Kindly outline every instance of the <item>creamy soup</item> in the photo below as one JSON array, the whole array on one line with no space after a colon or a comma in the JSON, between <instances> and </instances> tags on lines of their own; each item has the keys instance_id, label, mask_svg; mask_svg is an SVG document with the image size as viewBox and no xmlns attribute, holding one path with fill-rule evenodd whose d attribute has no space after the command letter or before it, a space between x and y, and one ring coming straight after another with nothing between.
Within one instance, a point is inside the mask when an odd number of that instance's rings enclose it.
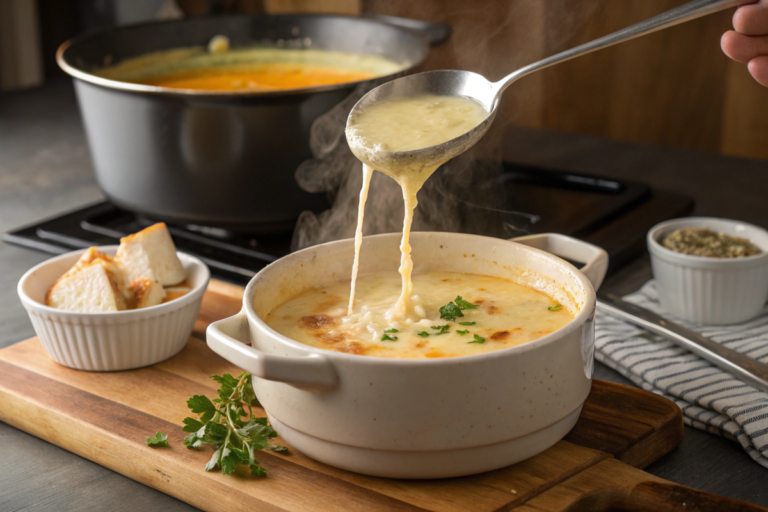
<instances>
[{"instance_id":1,"label":"creamy soup","mask_svg":"<svg viewBox=\"0 0 768 512\"><path fill-rule=\"evenodd\" d=\"M480 104L467 98L431 96L375 102L347 120L347 139L353 152L364 163L351 280L307 291L280 305L266 317L269 326L290 338L315 347L352 354L396 358L436 358L478 354L515 346L537 339L561 328L573 319L572 313L542 292L501 278L478 275L434 271L412 276L413 264L409 239L418 191L433 172L449 158L421 162L419 156L402 159L396 154L441 144L460 135L479 125L489 115ZM400 278L392 272L358 275L363 229L364 209L374 168L395 179L403 191L405 214L401 245Z\"/></svg>"},{"instance_id":2,"label":"creamy soup","mask_svg":"<svg viewBox=\"0 0 768 512\"><path fill-rule=\"evenodd\" d=\"M356 290L358 306L352 315L346 314L351 282L345 281L307 291L280 305L266 317L267 324L281 334L305 344L329 350L361 355L396 358L436 358L478 354L515 346L540 338L564 326L572 320L572 314L543 293L505 279L480 275L444 272L431 272L414 276L412 300L416 316L402 320L390 320L388 313L400 294L400 284L394 272L365 274L358 278ZM444 316L460 313L451 320L441 318L441 307ZM458 294L467 302L456 301ZM454 304L455 308L444 309L448 304Z\"/></svg>"},{"instance_id":3,"label":"creamy soup","mask_svg":"<svg viewBox=\"0 0 768 512\"><path fill-rule=\"evenodd\" d=\"M95 73L105 78L134 83L180 89L208 91L267 91L303 88L365 80L398 72L406 66L375 55L354 54L306 49L247 48L211 52L202 47L161 51L126 60L116 65L103 68Z\"/></svg>"}]
</instances>

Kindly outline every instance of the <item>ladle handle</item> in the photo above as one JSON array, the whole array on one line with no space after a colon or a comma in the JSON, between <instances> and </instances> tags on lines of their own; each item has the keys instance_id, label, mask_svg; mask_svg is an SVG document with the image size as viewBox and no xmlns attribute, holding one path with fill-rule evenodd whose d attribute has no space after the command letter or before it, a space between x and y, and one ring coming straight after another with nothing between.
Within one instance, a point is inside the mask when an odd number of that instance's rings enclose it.
<instances>
[{"instance_id":1,"label":"ladle handle","mask_svg":"<svg viewBox=\"0 0 768 512\"><path fill-rule=\"evenodd\" d=\"M530 73L579 56L657 31L701 17L706 15L743 4L753 3L757 0L693 0L678 7L600 38L562 52L526 66L517 70L493 85L497 88L496 99L498 99L502 92L514 81Z\"/></svg>"}]
</instances>

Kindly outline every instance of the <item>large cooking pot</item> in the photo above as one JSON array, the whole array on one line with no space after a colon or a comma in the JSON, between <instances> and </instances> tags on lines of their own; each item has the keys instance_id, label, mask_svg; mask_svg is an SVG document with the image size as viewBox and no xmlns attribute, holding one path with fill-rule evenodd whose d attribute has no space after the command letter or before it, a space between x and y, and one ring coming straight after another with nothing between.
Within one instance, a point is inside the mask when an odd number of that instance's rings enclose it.
<instances>
[{"instance_id":1,"label":"large cooking pot","mask_svg":"<svg viewBox=\"0 0 768 512\"><path fill-rule=\"evenodd\" d=\"M405 66L398 74L375 79L383 81L404 73L424 61L430 44L442 43L450 33L449 27L384 16L375 19L330 15L257 15L253 16L225 16L143 24L86 34L65 43L58 50L57 61L73 78L98 182L105 194L119 206L165 220L198 223L258 231L280 230L291 227L301 211L327 207L325 195L305 193L297 184L293 175L301 162L311 157L308 134L313 121L349 95L360 82L276 92L231 92L185 91L109 80L90 73L107 62L114 62L156 51L205 44L218 33L229 37L233 46L298 40L316 49L381 55Z\"/></svg>"},{"instance_id":2,"label":"large cooking pot","mask_svg":"<svg viewBox=\"0 0 768 512\"><path fill-rule=\"evenodd\" d=\"M483 354L440 359L394 359L360 356L323 350L291 340L268 327L263 319L275 307L304 290L350 277L354 240L344 240L311 247L282 258L256 274L245 290L242 312L208 326L207 343L218 354L254 375L254 389L276 431L293 447L316 460L351 471L393 478L440 478L472 474L503 467L538 454L558 441L573 427L590 390L593 366L595 290L606 273L608 258L604 250L562 235L535 235L518 239L521 243L467 234L417 232L411 235L416 273L432 270L475 273L508 278L546 292L576 313L574 319L561 329L527 344ZM400 258L398 233L363 238L360 273L396 269ZM542 248L576 261L588 261L581 271Z\"/></svg>"}]
</instances>

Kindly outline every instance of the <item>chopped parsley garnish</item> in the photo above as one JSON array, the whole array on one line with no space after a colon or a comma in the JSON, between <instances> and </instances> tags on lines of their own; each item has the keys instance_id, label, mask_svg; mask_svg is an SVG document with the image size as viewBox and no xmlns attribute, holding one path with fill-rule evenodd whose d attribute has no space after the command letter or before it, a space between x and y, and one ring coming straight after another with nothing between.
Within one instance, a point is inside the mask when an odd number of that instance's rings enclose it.
<instances>
[{"instance_id":1,"label":"chopped parsley garnish","mask_svg":"<svg viewBox=\"0 0 768 512\"><path fill-rule=\"evenodd\" d=\"M467 321L463 322L459 322L459 325L467 326L471 326L476 324L476 322L474 321L468 322L470 321Z\"/></svg>"},{"instance_id":2,"label":"chopped parsley garnish","mask_svg":"<svg viewBox=\"0 0 768 512\"><path fill-rule=\"evenodd\" d=\"M384 334L381 339L381 341L397 341L398 339L399 338L395 336L391 336L388 334Z\"/></svg>"},{"instance_id":3,"label":"chopped parsley garnish","mask_svg":"<svg viewBox=\"0 0 768 512\"><path fill-rule=\"evenodd\" d=\"M485 339L485 338L480 336L476 334L474 334L474 340L467 343L476 343L480 344L484 343Z\"/></svg>"},{"instance_id":4,"label":"chopped parsley garnish","mask_svg":"<svg viewBox=\"0 0 768 512\"><path fill-rule=\"evenodd\" d=\"M469 331L467 330L458 330L456 331L459 335L463 335L462 336L469 333Z\"/></svg>"},{"instance_id":5,"label":"chopped parsley garnish","mask_svg":"<svg viewBox=\"0 0 768 512\"><path fill-rule=\"evenodd\" d=\"M473 304L465 300L461 296L457 296L453 301L440 308L440 318L449 321L455 321L457 317L464 317L462 310L471 309L477 309L478 305Z\"/></svg>"},{"instance_id":6,"label":"chopped parsley garnish","mask_svg":"<svg viewBox=\"0 0 768 512\"><path fill-rule=\"evenodd\" d=\"M385 333L395 333L399 332L398 329L394 328L390 328L383 331Z\"/></svg>"},{"instance_id":7,"label":"chopped parsley garnish","mask_svg":"<svg viewBox=\"0 0 768 512\"><path fill-rule=\"evenodd\" d=\"M478 305L473 304L465 300L460 296L459 297L458 295L454 301L456 305L458 305L459 308L463 310L468 309L477 309Z\"/></svg>"},{"instance_id":8,"label":"chopped parsley garnish","mask_svg":"<svg viewBox=\"0 0 768 512\"><path fill-rule=\"evenodd\" d=\"M440 314L440 318L446 320L450 321L454 321L458 317L463 317L464 315L461 310L459 306L453 302L449 302L447 305L443 306L439 309Z\"/></svg>"},{"instance_id":9,"label":"chopped parsley garnish","mask_svg":"<svg viewBox=\"0 0 768 512\"><path fill-rule=\"evenodd\" d=\"M548 307L548 310L551 311L557 311L563 308L564 307L560 304L556 304L558 305Z\"/></svg>"},{"instance_id":10,"label":"chopped parsley garnish","mask_svg":"<svg viewBox=\"0 0 768 512\"><path fill-rule=\"evenodd\" d=\"M447 323L446 325L438 326L431 326L431 329L434 329L440 331L434 334L438 335L445 334L449 332L448 330L450 326Z\"/></svg>"},{"instance_id":11,"label":"chopped parsley garnish","mask_svg":"<svg viewBox=\"0 0 768 512\"><path fill-rule=\"evenodd\" d=\"M429 336L429 333L425 331L417 331L417 335L423 338L425 338Z\"/></svg>"}]
</instances>

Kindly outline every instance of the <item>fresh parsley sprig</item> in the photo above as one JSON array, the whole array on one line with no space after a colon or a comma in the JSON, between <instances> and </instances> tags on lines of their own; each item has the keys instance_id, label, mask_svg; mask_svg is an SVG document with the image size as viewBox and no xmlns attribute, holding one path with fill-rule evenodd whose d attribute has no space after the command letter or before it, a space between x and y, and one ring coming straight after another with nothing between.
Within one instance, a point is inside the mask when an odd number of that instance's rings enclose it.
<instances>
[{"instance_id":1,"label":"fresh parsley sprig","mask_svg":"<svg viewBox=\"0 0 768 512\"><path fill-rule=\"evenodd\" d=\"M188 417L183 420L185 432L192 432L184 439L184 443L190 450L206 445L215 446L214 454L205 467L205 471L212 471L218 466L224 474L231 475L237 465L247 465L254 476L266 476L266 470L260 466L254 456L256 450L269 450L279 452L287 452L287 447L269 444L269 439L278 436L265 417L254 417L252 406L260 406L253 389L251 374L244 372L236 378L229 374L210 377L220 384L218 398L211 400L203 395L195 395L187 401L188 408L201 419Z\"/></svg>"},{"instance_id":2,"label":"fresh parsley sprig","mask_svg":"<svg viewBox=\"0 0 768 512\"><path fill-rule=\"evenodd\" d=\"M396 336L392 336L388 334L384 334L381 339L381 341L397 341L398 339L398 337Z\"/></svg>"}]
</instances>

